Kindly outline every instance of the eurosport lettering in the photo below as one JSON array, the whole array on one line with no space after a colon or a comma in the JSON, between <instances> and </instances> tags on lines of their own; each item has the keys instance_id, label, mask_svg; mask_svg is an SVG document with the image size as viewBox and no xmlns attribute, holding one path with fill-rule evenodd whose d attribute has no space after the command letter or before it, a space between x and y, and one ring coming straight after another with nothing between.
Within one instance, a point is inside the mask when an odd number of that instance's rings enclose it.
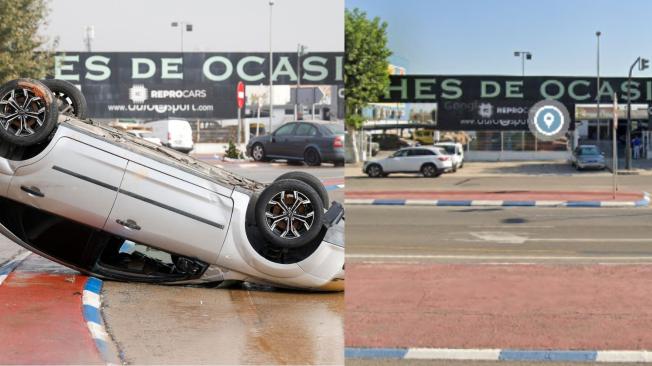
<instances>
[{"instance_id":1,"label":"eurosport lettering","mask_svg":"<svg viewBox=\"0 0 652 366\"><path fill-rule=\"evenodd\" d=\"M178 104L174 105L166 104L132 104L130 105L108 105L106 109L110 112L153 112L161 114L169 114L173 115L185 112L211 112L215 109L213 105Z\"/></svg>"}]
</instances>

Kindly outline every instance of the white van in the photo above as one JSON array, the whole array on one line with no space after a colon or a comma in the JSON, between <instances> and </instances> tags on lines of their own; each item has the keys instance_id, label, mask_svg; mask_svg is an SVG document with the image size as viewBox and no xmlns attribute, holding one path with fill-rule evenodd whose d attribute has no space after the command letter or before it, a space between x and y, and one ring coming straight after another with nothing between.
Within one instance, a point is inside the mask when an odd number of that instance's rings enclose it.
<instances>
[{"instance_id":1,"label":"white van","mask_svg":"<svg viewBox=\"0 0 652 366\"><path fill-rule=\"evenodd\" d=\"M187 153L194 149L193 134L192 129L190 125L187 121L178 119L168 119L164 120L154 121L145 123L146 128L151 129L153 137L158 137L163 145L182 152Z\"/></svg>"},{"instance_id":2,"label":"white van","mask_svg":"<svg viewBox=\"0 0 652 366\"><path fill-rule=\"evenodd\" d=\"M432 145L442 149L446 152L446 154L451 156L453 166L452 168L454 172L458 169L463 167L464 163L464 149L462 144L455 142L439 142Z\"/></svg>"}]
</instances>

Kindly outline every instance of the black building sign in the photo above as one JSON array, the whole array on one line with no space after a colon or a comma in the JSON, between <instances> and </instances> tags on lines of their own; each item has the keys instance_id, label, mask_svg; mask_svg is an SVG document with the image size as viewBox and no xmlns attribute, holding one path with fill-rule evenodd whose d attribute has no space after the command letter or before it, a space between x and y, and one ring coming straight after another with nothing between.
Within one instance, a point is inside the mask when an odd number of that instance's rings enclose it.
<instances>
[{"instance_id":1,"label":"black building sign","mask_svg":"<svg viewBox=\"0 0 652 366\"><path fill-rule=\"evenodd\" d=\"M247 85L267 85L269 81L269 53L125 53L115 52L110 53L65 53L56 56L54 77L71 82L80 86L88 102L90 116L94 118L163 118L171 116L189 118L222 119L237 118L236 85L241 80ZM343 55L339 53L310 53L301 58L301 75L298 76L297 53L275 53L272 76L274 85L295 85L299 76L303 85L343 85Z\"/></svg>"},{"instance_id":2,"label":"black building sign","mask_svg":"<svg viewBox=\"0 0 652 366\"><path fill-rule=\"evenodd\" d=\"M380 101L390 103L437 103L438 112L437 127L443 130L527 130L527 110L537 102L546 99L557 100L564 104L573 117L576 104L595 104L598 99L597 82L595 77L566 77L544 76L521 77L511 76L471 76L449 75L390 75L390 89ZM633 78L630 85L626 78L601 77L599 98L602 103L611 103L615 92L619 103L627 103L629 93L632 103L652 103L652 78Z\"/></svg>"}]
</instances>

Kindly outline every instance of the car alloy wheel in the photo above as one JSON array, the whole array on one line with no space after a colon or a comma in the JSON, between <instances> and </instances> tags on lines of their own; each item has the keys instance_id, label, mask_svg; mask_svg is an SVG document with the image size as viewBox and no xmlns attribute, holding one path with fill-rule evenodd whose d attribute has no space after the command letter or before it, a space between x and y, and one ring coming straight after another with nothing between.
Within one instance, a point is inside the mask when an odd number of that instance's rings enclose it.
<instances>
[{"instance_id":1,"label":"car alloy wheel","mask_svg":"<svg viewBox=\"0 0 652 366\"><path fill-rule=\"evenodd\" d=\"M41 81L52 93L55 98L59 111L59 115L73 116L83 120L87 117L87 113L88 109L86 99L79 89L73 84L64 80L50 79L46 79Z\"/></svg>"},{"instance_id":2,"label":"car alloy wheel","mask_svg":"<svg viewBox=\"0 0 652 366\"><path fill-rule=\"evenodd\" d=\"M0 98L0 128L18 137L32 136L43 126L45 122L47 106L44 100L40 97L35 95L33 91L27 89L21 88L11 90Z\"/></svg>"},{"instance_id":3,"label":"car alloy wheel","mask_svg":"<svg viewBox=\"0 0 652 366\"><path fill-rule=\"evenodd\" d=\"M425 177L432 177L436 176L437 172L437 170L435 166L431 165L427 165L422 168L422 172Z\"/></svg>"},{"instance_id":4,"label":"car alloy wheel","mask_svg":"<svg viewBox=\"0 0 652 366\"><path fill-rule=\"evenodd\" d=\"M311 201L303 194L297 191L293 191L289 195L287 191L282 191L277 194L267 203L265 215L266 215L266 223L271 231L280 237L286 239L294 239L299 238L309 231L314 222L315 212Z\"/></svg>"},{"instance_id":5,"label":"car alloy wheel","mask_svg":"<svg viewBox=\"0 0 652 366\"><path fill-rule=\"evenodd\" d=\"M252 150L252 155L254 159L254 160L259 161L263 159L264 157L264 151L262 146L258 144L254 146Z\"/></svg>"},{"instance_id":6,"label":"car alloy wheel","mask_svg":"<svg viewBox=\"0 0 652 366\"><path fill-rule=\"evenodd\" d=\"M374 177L378 177L382 175L381 168L377 165L372 165L368 168L368 172L369 176Z\"/></svg>"}]
</instances>

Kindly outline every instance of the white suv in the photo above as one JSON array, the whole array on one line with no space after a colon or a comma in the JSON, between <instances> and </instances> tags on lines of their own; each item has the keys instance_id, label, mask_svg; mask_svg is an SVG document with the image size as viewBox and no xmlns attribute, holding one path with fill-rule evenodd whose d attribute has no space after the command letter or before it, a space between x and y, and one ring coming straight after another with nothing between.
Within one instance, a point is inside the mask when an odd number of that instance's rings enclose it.
<instances>
[{"instance_id":1,"label":"white suv","mask_svg":"<svg viewBox=\"0 0 652 366\"><path fill-rule=\"evenodd\" d=\"M463 167L464 163L464 149L462 144L457 142L439 142L432 145L437 148L441 148L447 155L451 156L452 164L452 170L455 171Z\"/></svg>"},{"instance_id":2,"label":"white suv","mask_svg":"<svg viewBox=\"0 0 652 366\"><path fill-rule=\"evenodd\" d=\"M363 166L363 172L367 174L371 177L376 177L387 176L391 173L415 173L420 172L426 177L437 177L446 171L452 169L452 159L439 148L431 147L410 147L401 149L397 151L389 157L383 159L365 162Z\"/></svg>"}]
</instances>

